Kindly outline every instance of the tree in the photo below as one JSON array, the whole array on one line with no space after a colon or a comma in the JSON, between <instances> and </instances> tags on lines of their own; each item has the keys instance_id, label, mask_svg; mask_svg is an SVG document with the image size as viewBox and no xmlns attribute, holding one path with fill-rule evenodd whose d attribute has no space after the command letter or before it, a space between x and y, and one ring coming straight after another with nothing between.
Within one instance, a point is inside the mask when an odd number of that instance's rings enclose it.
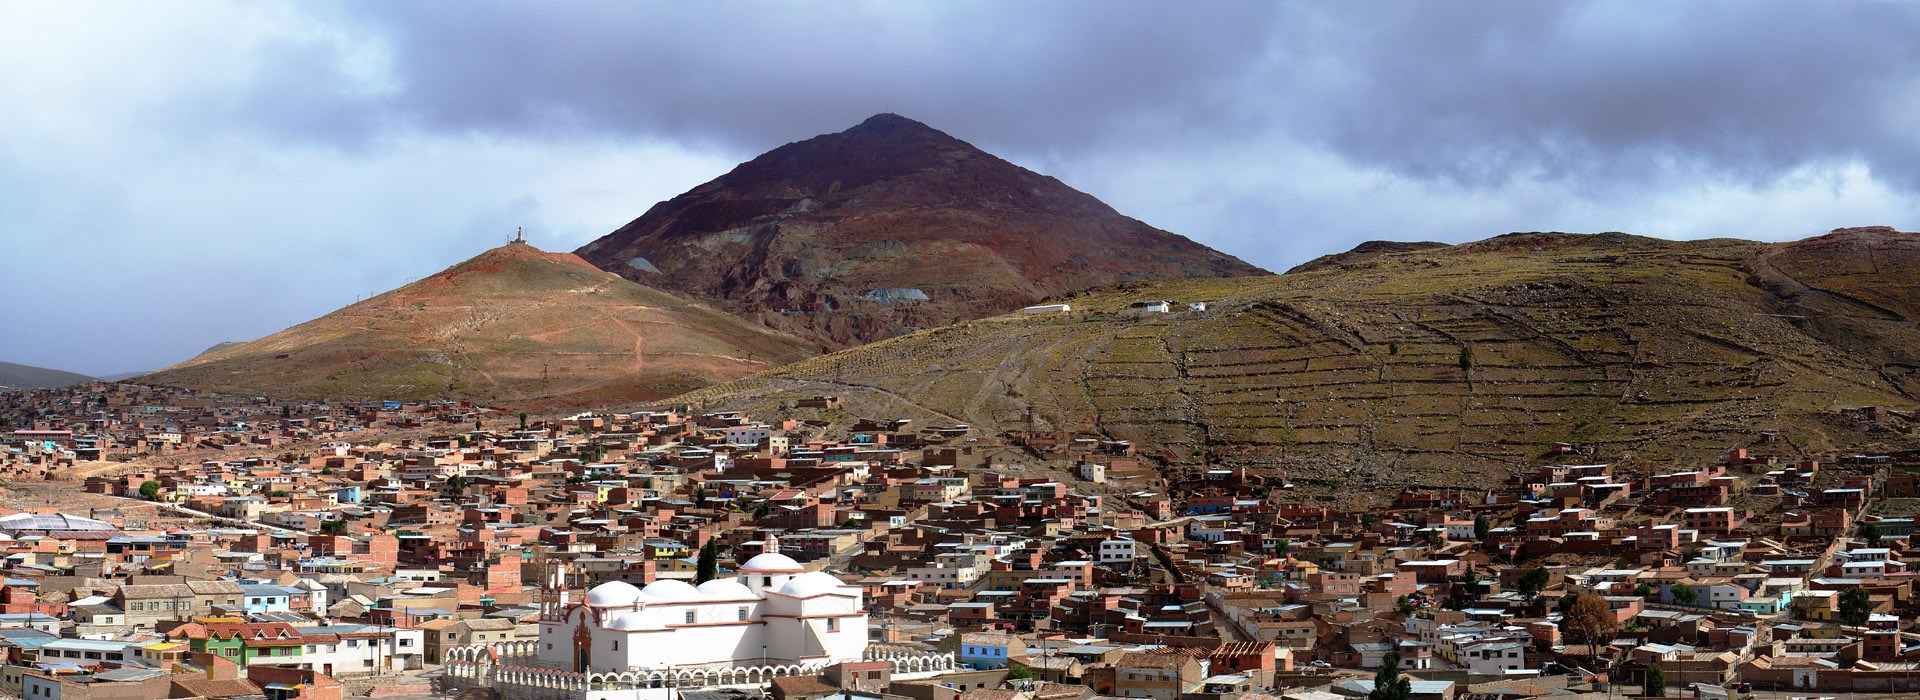
<instances>
[{"instance_id":1,"label":"tree","mask_svg":"<svg viewBox=\"0 0 1920 700\"><path fill-rule=\"evenodd\" d=\"M466 484L466 478L462 475L457 474L447 478L445 485L446 491L450 494L458 494L462 492Z\"/></svg>"},{"instance_id":2,"label":"tree","mask_svg":"<svg viewBox=\"0 0 1920 700\"><path fill-rule=\"evenodd\" d=\"M523 431L527 430L528 426L528 414L525 412L518 413L519 429Z\"/></svg>"},{"instance_id":3,"label":"tree","mask_svg":"<svg viewBox=\"0 0 1920 700\"><path fill-rule=\"evenodd\" d=\"M1872 604L1870 595L1864 588L1854 587L1843 591L1839 596L1839 619L1844 624L1852 626L1862 626L1866 624L1872 615Z\"/></svg>"},{"instance_id":4,"label":"tree","mask_svg":"<svg viewBox=\"0 0 1920 700\"><path fill-rule=\"evenodd\" d=\"M479 431L483 430L482 420L476 418L474 425L474 430Z\"/></svg>"},{"instance_id":5,"label":"tree","mask_svg":"<svg viewBox=\"0 0 1920 700\"><path fill-rule=\"evenodd\" d=\"M1639 584L1635 587L1633 592L1635 596L1645 599L1651 597L1653 593L1651 586L1644 582Z\"/></svg>"},{"instance_id":6,"label":"tree","mask_svg":"<svg viewBox=\"0 0 1920 700\"><path fill-rule=\"evenodd\" d=\"M345 520L334 519L322 521L320 525L320 529L322 533L332 535L337 535L344 532L347 524Z\"/></svg>"},{"instance_id":7,"label":"tree","mask_svg":"<svg viewBox=\"0 0 1920 700\"><path fill-rule=\"evenodd\" d=\"M160 483L156 481L144 481L139 488L139 492L142 497L148 500L156 500L160 492L162 487Z\"/></svg>"},{"instance_id":8,"label":"tree","mask_svg":"<svg viewBox=\"0 0 1920 700\"><path fill-rule=\"evenodd\" d=\"M1485 541L1491 532L1491 522L1483 515L1476 515L1473 525L1473 531L1475 539L1479 541Z\"/></svg>"},{"instance_id":9,"label":"tree","mask_svg":"<svg viewBox=\"0 0 1920 700\"><path fill-rule=\"evenodd\" d=\"M1440 529L1428 529L1425 534L1425 539L1429 549L1438 550L1444 547L1446 543L1445 537Z\"/></svg>"},{"instance_id":10,"label":"tree","mask_svg":"<svg viewBox=\"0 0 1920 700\"><path fill-rule=\"evenodd\" d=\"M1880 546L1882 538L1879 527L1869 525L1862 528L1862 536L1867 547L1872 548L1876 548Z\"/></svg>"},{"instance_id":11,"label":"tree","mask_svg":"<svg viewBox=\"0 0 1920 700\"><path fill-rule=\"evenodd\" d=\"M1532 602L1546 586L1550 580L1550 573L1543 567L1536 567L1524 573L1517 581L1518 590L1528 602Z\"/></svg>"},{"instance_id":12,"label":"tree","mask_svg":"<svg viewBox=\"0 0 1920 700\"><path fill-rule=\"evenodd\" d=\"M1476 572L1468 570L1461 580L1451 586L1449 594L1448 607L1455 610L1462 610L1472 605L1478 598L1481 591L1480 581Z\"/></svg>"},{"instance_id":13,"label":"tree","mask_svg":"<svg viewBox=\"0 0 1920 700\"><path fill-rule=\"evenodd\" d=\"M1645 674L1643 686L1643 695L1649 697L1665 697L1666 689L1663 670L1656 664L1649 667Z\"/></svg>"},{"instance_id":14,"label":"tree","mask_svg":"<svg viewBox=\"0 0 1920 700\"><path fill-rule=\"evenodd\" d=\"M1618 618L1600 595L1585 595L1576 598L1561 621L1561 630L1570 643L1576 642L1595 647L1611 642L1618 629Z\"/></svg>"},{"instance_id":15,"label":"tree","mask_svg":"<svg viewBox=\"0 0 1920 700\"><path fill-rule=\"evenodd\" d=\"M1274 548L1276 557L1284 558L1287 556L1291 546L1291 540L1287 537L1281 537L1276 539Z\"/></svg>"},{"instance_id":16,"label":"tree","mask_svg":"<svg viewBox=\"0 0 1920 700\"><path fill-rule=\"evenodd\" d=\"M1033 671L1024 665L1010 663L1007 669L1007 680L1016 681L1033 680L1037 678Z\"/></svg>"},{"instance_id":17,"label":"tree","mask_svg":"<svg viewBox=\"0 0 1920 700\"><path fill-rule=\"evenodd\" d=\"M1698 591L1691 587L1685 584L1674 584L1671 589L1670 594L1673 601L1679 605L1688 606L1693 606L1698 600Z\"/></svg>"},{"instance_id":18,"label":"tree","mask_svg":"<svg viewBox=\"0 0 1920 700\"><path fill-rule=\"evenodd\" d=\"M269 496L275 498L282 498L289 496L289 491L277 489L269 492Z\"/></svg>"},{"instance_id":19,"label":"tree","mask_svg":"<svg viewBox=\"0 0 1920 700\"><path fill-rule=\"evenodd\" d=\"M716 577L719 551L718 541L710 539L701 549L698 557L696 569L696 583L703 583L712 580Z\"/></svg>"},{"instance_id":20,"label":"tree","mask_svg":"<svg viewBox=\"0 0 1920 700\"><path fill-rule=\"evenodd\" d=\"M1459 351L1458 362L1460 367L1463 371L1467 371L1471 369L1474 363L1473 351L1471 346L1462 346Z\"/></svg>"},{"instance_id":21,"label":"tree","mask_svg":"<svg viewBox=\"0 0 1920 700\"><path fill-rule=\"evenodd\" d=\"M1398 665L1400 658L1397 652L1389 651L1384 655L1382 666L1376 674L1373 690L1368 693L1367 700L1407 700L1411 695L1411 687L1410 680L1400 676Z\"/></svg>"},{"instance_id":22,"label":"tree","mask_svg":"<svg viewBox=\"0 0 1920 700\"><path fill-rule=\"evenodd\" d=\"M1417 606L1405 595L1396 596L1395 604L1398 611L1403 615L1411 615L1417 610Z\"/></svg>"}]
</instances>

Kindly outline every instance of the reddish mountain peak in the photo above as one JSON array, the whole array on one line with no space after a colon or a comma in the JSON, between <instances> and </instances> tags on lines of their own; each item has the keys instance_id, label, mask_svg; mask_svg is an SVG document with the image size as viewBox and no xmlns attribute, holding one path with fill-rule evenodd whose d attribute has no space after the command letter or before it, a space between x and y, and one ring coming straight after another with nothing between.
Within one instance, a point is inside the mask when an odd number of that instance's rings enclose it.
<instances>
[{"instance_id":1,"label":"reddish mountain peak","mask_svg":"<svg viewBox=\"0 0 1920 700\"><path fill-rule=\"evenodd\" d=\"M446 269L429 278L446 277L479 272L495 272L541 262L549 262L577 266L598 272L597 268L573 253L544 251L523 241L515 241L483 252L467 260Z\"/></svg>"},{"instance_id":2,"label":"reddish mountain peak","mask_svg":"<svg viewBox=\"0 0 1920 700\"><path fill-rule=\"evenodd\" d=\"M943 136L948 135L923 123L894 113L879 113L844 131L843 134L852 134L882 132L921 132Z\"/></svg>"},{"instance_id":3,"label":"reddish mountain peak","mask_svg":"<svg viewBox=\"0 0 1920 700\"><path fill-rule=\"evenodd\" d=\"M1119 281L1260 274L1264 271L1190 240L1124 216L1088 194L994 156L937 129L896 114L878 114L849 129L783 145L740 165L725 175L651 208L641 217L577 251L586 261L629 279L710 299L721 307L835 347L868 342L909 330L1002 313L1049 297Z\"/></svg>"}]
</instances>

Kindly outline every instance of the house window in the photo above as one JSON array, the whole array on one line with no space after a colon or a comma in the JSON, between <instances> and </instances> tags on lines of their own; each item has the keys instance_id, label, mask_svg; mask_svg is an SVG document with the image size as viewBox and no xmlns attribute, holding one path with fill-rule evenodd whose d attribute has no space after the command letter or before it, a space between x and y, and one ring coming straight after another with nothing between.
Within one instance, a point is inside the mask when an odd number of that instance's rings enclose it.
<instances>
[{"instance_id":1,"label":"house window","mask_svg":"<svg viewBox=\"0 0 1920 700\"><path fill-rule=\"evenodd\" d=\"M826 628L828 632L836 632L838 629L837 618L827 618L826 623Z\"/></svg>"},{"instance_id":2,"label":"house window","mask_svg":"<svg viewBox=\"0 0 1920 700\"><path fill-rule=\"evenodd\" d=\"M695 622L696 615L695 611L690 610L685 613L685 624L694 624Z\"/></svg>"},{"instance_id":3,"label":"house window","mask_svg":"<svg viewBox=\"0 0 1920 700\"><path fill-rule=\"evenodd\" d=\"M748 608L744 607L740 607L737 611L739 621L747 621L749 616Z\"/></svg>"},{"instance_id":4,"label":"house window","mask_svg":"<svg viewBox=\"0 0 1920 700\"><path fill-rule=\"evenodd\" d=\"M616 639L611 642L611 647L613 651L619 651L619 641Z\"/></svg>"}]
</instances>

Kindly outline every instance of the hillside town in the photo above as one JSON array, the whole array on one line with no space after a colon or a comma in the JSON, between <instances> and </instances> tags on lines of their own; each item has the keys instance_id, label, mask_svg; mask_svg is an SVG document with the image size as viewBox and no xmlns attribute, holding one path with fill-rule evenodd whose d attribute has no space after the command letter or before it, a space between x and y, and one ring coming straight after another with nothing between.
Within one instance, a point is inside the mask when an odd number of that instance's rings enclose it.
<instances>
[{"instance_id":1,"label":"hillside town","mask_svg":"<svg viewBox=\"0 0 1920 700\"><path fill-rule=\"evenodd\" d=\"M1359 698L1401 679L1413 699L1490 699L1920 692L1912 516L1920 488L1920 450L1801 459L1776 436L1761 435L1712 464L1612 465L1569 443L1524 468L1485 464L1485 488L1409 488L1374 499L1290 483L1283 473L1199 464L1163 465L1104 435L1046 432L985 435L966 425L847 415L834 395L795 401L775 417L681 406L536 417L457 402L299 403L100 383L6 395L0 552L0 693L27 698L425 696L481 690L499 697L563 697L986 700ZM1835 416L1911 431L1914 415L1867 406Z\"/></svg>"}]
</instances>

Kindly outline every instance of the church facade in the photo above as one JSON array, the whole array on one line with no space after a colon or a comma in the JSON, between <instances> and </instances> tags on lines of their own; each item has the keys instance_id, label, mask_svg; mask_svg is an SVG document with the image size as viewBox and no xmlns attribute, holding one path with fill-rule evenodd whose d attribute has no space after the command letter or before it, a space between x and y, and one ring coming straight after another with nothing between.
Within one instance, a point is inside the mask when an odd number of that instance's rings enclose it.
<instances>
[{"instance_id":1,"label":"church facade","mask_svg":"<svg viewBox=\"0 0 1920 700\"><path fill-rule=\"evenodd\" d=\"M696 586L677 580L659 580L641 589L617 580L595 586L577 603L568 600L563 573L556 572L544 590L537 655L543 667L585 673L702 669L789 664L827 664L862 660L868 644L867 621L862 592L823 572L809 572L796 561L778 553L777 541L769 538L764 551L741 566L736 578L711 580Z\"/></svg>"}]
</instances>

